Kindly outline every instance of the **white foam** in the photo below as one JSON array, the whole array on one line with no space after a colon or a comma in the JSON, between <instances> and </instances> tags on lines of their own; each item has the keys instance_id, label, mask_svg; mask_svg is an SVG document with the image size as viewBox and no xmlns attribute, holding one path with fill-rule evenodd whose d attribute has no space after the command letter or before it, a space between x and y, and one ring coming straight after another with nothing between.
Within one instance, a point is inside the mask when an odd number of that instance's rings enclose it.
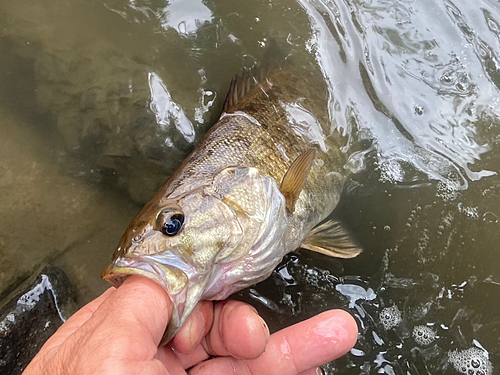
<instances>
[{"instance_id":1,"label":"white foam","mask_svg":"<svg viewBox=\"0 0 500 375\"><path fill-rule=\"evenodd\" d=\"M491 375L493 368L491 363L488 358L488 354L483 350L475 347L460 351L456 350L448 352L448 360L458 372L469 375Z\"/></svg>"},{"instance_id":2,"label":"white foam","mask_svg":"<svg viewBox=\"0 0 500 375\"><path fill-rule=\"evenodd\" d=\"M394 306L384 308L380 313L379 316L380 321L386 331L387 330L392 329L400 324L402 319L400 311L396 305L392 305Z\"/></svg>"},{"instance_id":3,"label":"white foam","mask_svg":"<svg viewBox=\"0 0 500 375\"><path fill-rule=\"evenodd\" d=\"M418 345L425 346L429 345L437 338L436 331L430 327L424 325L414 326L412 334L415 341Z\"/></svg>"}]
</instances>

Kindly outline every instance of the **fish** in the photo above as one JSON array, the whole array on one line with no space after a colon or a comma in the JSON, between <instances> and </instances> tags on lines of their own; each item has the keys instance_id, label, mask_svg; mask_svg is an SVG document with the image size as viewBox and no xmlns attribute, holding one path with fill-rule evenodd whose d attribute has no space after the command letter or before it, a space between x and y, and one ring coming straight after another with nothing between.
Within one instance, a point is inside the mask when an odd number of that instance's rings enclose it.
<instances>
[{"instance_id":1,"label":"fish","mask_svg":"<svg viewBox=\"0 0 500 375\"><path fill-rule=\"evenodd\" d=\"M236 292L266 279L287 253L301 248L340 258L353 258L363 251L344 225L334 219L323 222L338 205L346 178L345 168L346 155L342 148L345 137L335 128L329 131L325 106L326 90L311 90L310 80L288 67L244 74L232 79L220 118L196 145L193 150L132 221L121 238L109 265L102 271L102 278L118 288L129 275L140 275L154 280L166 290L173 304L172 316L160 344L168 343L178 331L200 300L222 300Z\"/></svg>"}]
</instances>

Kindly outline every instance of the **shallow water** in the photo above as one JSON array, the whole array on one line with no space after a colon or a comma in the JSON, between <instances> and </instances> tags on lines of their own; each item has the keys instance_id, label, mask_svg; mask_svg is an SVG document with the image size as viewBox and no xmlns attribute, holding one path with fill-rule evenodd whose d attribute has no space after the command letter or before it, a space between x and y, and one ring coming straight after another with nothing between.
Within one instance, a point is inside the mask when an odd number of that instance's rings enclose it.
<instances>
[{"instance_id":1,"label":"shallow water","mask_svg":"<svg viewBox=\"0 0 500 375\"><path fill-rule=\"evenodd\" d=\"M366 250L356 260L338 261L304 251L288 256L268 280L237 295L258 307L274 330L329 308L340 307L350 310L359 322L361 335L353 352L325 368L329 374L460 374L459 362L471 365L465 371L489 373L500 366L500 268L498 261L500 237L500 129L500 5L492 1L305 1L164 1L112 0L87 2L54 0L44 2L7 0L0 3L0 250L0 298L45 261L62 266L78 286L80 304L92 299L108 286L98 278L126 226L163 180L170 174L219 115L229 82L234 75L263 62L270 44L275 43L298 69L322 75L330 121L325 128L338 128L348 136L346 173L353 173L335 215L345 222ZM481 350L459 354L449 354L475 347Z\"/></svg>"}]
</instances>

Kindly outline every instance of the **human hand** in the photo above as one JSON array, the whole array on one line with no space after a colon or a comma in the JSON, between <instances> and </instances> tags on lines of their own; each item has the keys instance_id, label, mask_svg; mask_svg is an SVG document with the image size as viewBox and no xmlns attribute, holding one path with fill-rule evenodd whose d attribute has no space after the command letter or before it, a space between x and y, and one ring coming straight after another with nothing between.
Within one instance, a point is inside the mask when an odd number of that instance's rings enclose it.
<instances>
[{"instance_id":1,"label":"human hand","mask_svg":"<svg viewBox=\"0 0 500 375\"><path fill-rule=\"evenodd\" d=\"M353 318L346 312L339 310L331 310L278 332L270 336L267 326L252 307L244 303L230 300L218 302L203 301L198 304L183 327L167 346L158 346L171 315L172 304L166 292L155 282L139 276L130 276L119 289L111 288L69 318L46 343L24 372L24 375L103 374L180 375L188 373L192 375L215 374L244 374L275 375L316 374L318 366L340 357L352 348L357 338L357 327Z\"/></svg>"}]
</instances>

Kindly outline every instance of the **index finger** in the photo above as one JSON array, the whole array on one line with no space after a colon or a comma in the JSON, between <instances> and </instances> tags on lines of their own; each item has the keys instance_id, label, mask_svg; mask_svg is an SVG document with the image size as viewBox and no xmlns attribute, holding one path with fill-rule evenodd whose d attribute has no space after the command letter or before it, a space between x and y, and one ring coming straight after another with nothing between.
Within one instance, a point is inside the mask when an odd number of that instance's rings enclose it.
<instances>
[{"instance_id":1,"label":"index finger","mask_svg":"<svg viewBox=\"0 0 500 375\"><path fill-rule=\"evenodd\" d=\"M206 361L191 370L189 374L196 375L220 373L226 374L263 375L295 375L317 367L340 357L348 352L355 345L357 338L357 326L355 321L347 312L340 310L331 310L290 327L284 329L272 335L263 354L254 360L241 360L230 357L221 357Z\"/></svg>"}]
</instances>

